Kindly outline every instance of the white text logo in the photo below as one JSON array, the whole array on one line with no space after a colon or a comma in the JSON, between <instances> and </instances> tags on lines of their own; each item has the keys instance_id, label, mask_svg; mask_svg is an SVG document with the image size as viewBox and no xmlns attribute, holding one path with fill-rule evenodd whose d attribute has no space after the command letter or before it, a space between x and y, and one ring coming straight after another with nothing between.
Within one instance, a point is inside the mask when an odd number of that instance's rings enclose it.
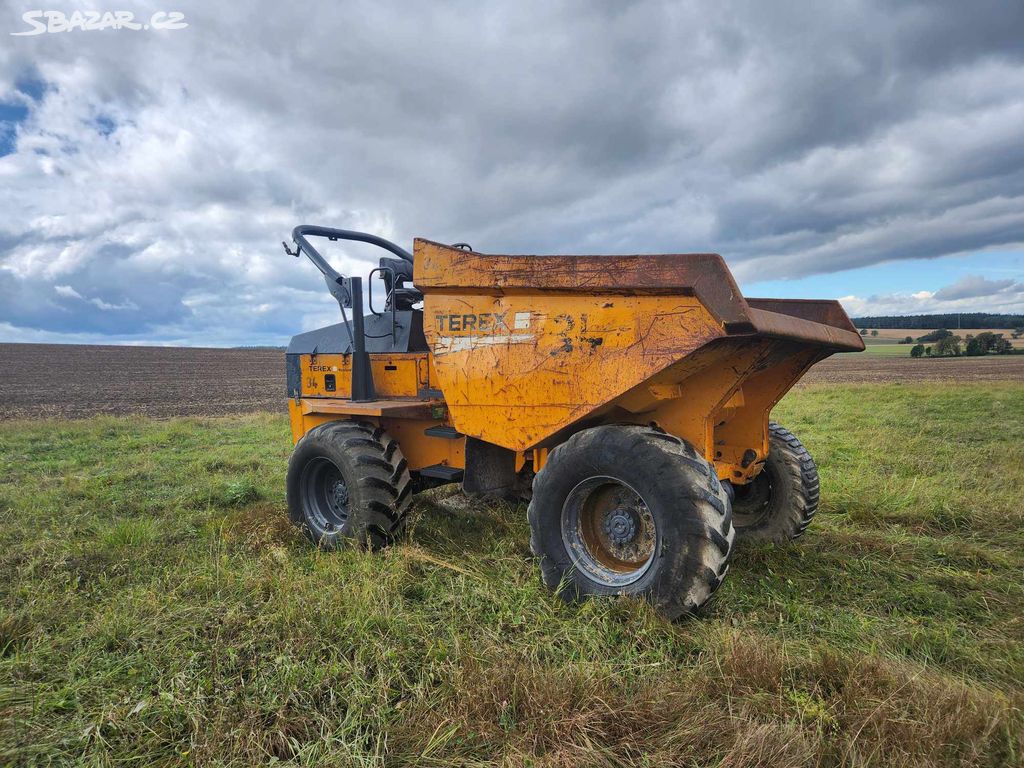
<instances>
[{"instance_id":1,"label":"white text logo","mask_svg":"<svg viewBox=\"0 0 1024 768\"><path fill-rule=\"evenodd\" d=\"M31 29L9 33L14 36L31 36L49 33L56 33L78 31L97 31L110 29L145 30L156 30L160 31L185 29L188 25L183 13L176 11L159 11L152 14L148 21L138 21L132 11L75 11L68 15L61 11L29 10L22 15L22 19Z\"/></svg>"}]
</instances>

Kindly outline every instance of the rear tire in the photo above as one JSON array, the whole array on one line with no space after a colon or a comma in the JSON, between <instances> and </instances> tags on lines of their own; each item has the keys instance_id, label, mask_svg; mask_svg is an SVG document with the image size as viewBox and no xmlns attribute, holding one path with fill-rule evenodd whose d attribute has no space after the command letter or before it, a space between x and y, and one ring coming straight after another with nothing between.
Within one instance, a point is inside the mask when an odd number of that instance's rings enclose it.
<instances>
[{"instance_id":1,"label":"rear tire","mask_svg":"<svg viewBox=\"0 0 1024 768\"><path fill-rule=\"evenodd\" d=\"M603 426L578 432L551 452L545 467L534 477L532 498L528 509L532 552L539 558L543 582L570 603L597 595L635 595L647 600L669 620L696 610L708 601L726 575L734 537L729 499L712 466L685 441L652 428L636 426Z\"/></svg>"},{"instance_id":2,"label":"rear tire","mask_svg":"<svg viewBox=\"0 0 1024 768\"><path fill-rule=\"evenodd\" d=\"M287 495L290 519L317 545L326 550L336 549L348 540L372 549L377 549L390 543L402 533L412 498L411 477L397 442L378 426L368 422L338 421L321 425L311 430L298 442L289 462L287 478Z\"/></svg>"},{"instance_id":3,"label":"rear tire","mask_svg":"<svg viewBox=\"0 0 1024 768\"><path fill-rule=\"evenodd\" d=\"M763 470L751 483L736 487L733 502L733 520L738 536L743 539L762 540L784 543L799 537L807 530L818 508L820 489L819 477L814 460L796 436L780 425L769 422L769 452Z\"/></svg>"}]
</instances>

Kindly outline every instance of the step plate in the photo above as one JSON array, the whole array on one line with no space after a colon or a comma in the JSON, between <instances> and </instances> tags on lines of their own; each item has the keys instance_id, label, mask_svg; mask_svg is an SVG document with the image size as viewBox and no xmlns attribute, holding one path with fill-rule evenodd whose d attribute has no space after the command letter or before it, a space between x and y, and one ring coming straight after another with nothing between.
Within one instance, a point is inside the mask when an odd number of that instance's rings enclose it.
<instances>
[{"instance_id":1,"label":"step plate","mask_svg":"<svg viewBox=\"0 0 1024 768\"><path fill-rule=\"evenodd\" d=\"M462 469L439 464L425 467L419 470L420 475L426 477L444 480L450 482L454 482L461 481L464 473Z\"/></svg>"},{"instance_id":2,"label":"step plate","mask_svg":"<svg viewBox=\"0 0 1024 768\"><path fill-rule=\"evenodd\" d=\"M450 426L438 425L424 429L424 434L432 437L448 439L458 439L463 437L463 434L459 432Z\"/></svg>"}]
</instances>

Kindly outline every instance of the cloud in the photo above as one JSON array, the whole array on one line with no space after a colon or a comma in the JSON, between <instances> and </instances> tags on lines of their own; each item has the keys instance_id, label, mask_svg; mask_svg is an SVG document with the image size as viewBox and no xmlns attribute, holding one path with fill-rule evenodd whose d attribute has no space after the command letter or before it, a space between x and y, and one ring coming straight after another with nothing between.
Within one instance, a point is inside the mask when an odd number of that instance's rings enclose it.
<instances>
[{"instance_id":1,"label":"cloud","mask_svg":"<svg viewBox=\"0 0 1024 768\"><path fill-rule=\"evenodd\" d=\"M978 275L967 275L936 291L885 294L860 297L853 295L842 297L840 301L851 316L897 315L967 312L984 312L1014 314L1024 313L1024 284L1013 279L990 280Z\"/></svg>"},{"instance_id":2,"label":"cloud","mask_svg":"<svg viewBox=\"0 0 1024 768\"><path fill-rule=\"evenodd\" d=\"M1019 293L1024 290L1024 285L1013 279L989 280L979 275L967 275L953 283L939 290L934 295L935 300L948 301L981 297L989 298L998 294Z\"/></svg>"},{"instance_id":3,"label":"cloud","mask_svg":"<svg viewBox=\"0 0 1024 768\"><path fill-rule=\"evenodd\" d=\"M415 235L469 243L488 252L722 252L740 277L800 277L908 258L931 257L1024 244L1024 6L1003 1L887 4L860 0L813 9L756 3L496 4L319 3L300 13L270 0L255 3L245 16L195 1L178 3L190 26L169 32L105 31L10 37L24 26L15 11L0 19L0 104L18 104L18 118L0 131L11 151L0 159L0 325L3 338L96 338L120 341L181 340L194 344L283 342L290 334L333 320L337 310L311 265L285 257L278 244L297 222L369 230L407 245ZM339 269L365 271L378 255L363 246L332 251Z\"/></svg>"}]
</instances>

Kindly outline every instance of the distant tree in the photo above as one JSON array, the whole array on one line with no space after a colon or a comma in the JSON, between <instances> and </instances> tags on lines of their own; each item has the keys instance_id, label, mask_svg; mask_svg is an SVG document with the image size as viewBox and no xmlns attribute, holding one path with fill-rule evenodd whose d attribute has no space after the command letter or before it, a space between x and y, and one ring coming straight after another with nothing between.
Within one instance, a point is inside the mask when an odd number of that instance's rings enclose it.
<instances>
[{"instance_id":1,"label":"distant tree","mask_svg":"<svg viewBox=\"0 0 1024 768\"><path fill-rule=\"evenodd\" d=\"M973 337L968 337L965 354L972 356L979 356L988 354L996 337L992 332L984 331Z\"/></svg>"},{"instance_id":2,"label":"distant tree","mask_svg":"<svg viewBox=\"0 0 1024 768\"><path fill-rule=\"evenodd\" d=\"M1013 346L1011 341L1002 337L1002 334L995 334L995 335L990 351L996 354L1013 354Z\"/></svg>"},{"instance_id":3,"label":"distant tree","mask_svg":"<svg viewBox=\"0 0 1024 768\"><path fill-rule=\"evenodd\" d=\"M879 334L878 330L872 330L871 332L871 336L873 337L877 337Z\"/></svg>"},{"instance_id":4,"label":"distant tree","mask_svg":"<svg viewBox=\"0 0 1024 768\"><path fill-rule=\"evenodd\" d=\"M956 356L960 356L960 341L959 337L950 334L939 339L935 344L933 348L933 356L939 357Z\"/></svg>"},{"instance_id":5,"label":"distant tree","mask_svg":"<svg viewBox=\"0 0 1024 768\"><path fill-rule=\"evenodd\" d=\"M926 348L925 346L925 353L928 357L932 355L932 348L931 346L927 346Z\"/></svg>"},{"instance_id":6,"label":"distant tree","mask_svg":"<svg viewBox=\"0 0 1024 768\"><path fill-rule=\"evenodd\" d=\"M910 352L910 356L914 358L919 358L923 355L925 351L925 347L921 344L917 344L911 348Z\"/></svg>"},{"instance_id":7,"label":"distant tree","mask_svg":"<svg viewBox=\"0 0 1024 768\"><path fill-rule=\"evenodd\" d=\"M912 336L907 336L898 343L902 344L913 344L914 341Z\"/></svg>"},{"instance_id":8,"label":"distant tree","mask_svg":"<svg viewBox=\"0 0 1024 768\"><path fill-rule=\"evenodd\" d=\"M932 342L936 342L944 338L952 336L952 332L943 328L939 329L917 338L917 341L927 343Z\"/></svg>"},{"instance_id":9,"label":"distant tree","mask_svg":"<svg viewBox=\"0 0 1024 768\"><path fill-rule=\"evenodd\" d=\"M1017 339L1024 335L1024 326L1018 326L1011 331L1011 335L1013 339Z\"/></svg>"},{"instance_id":10,"label":"distant tree","mask_svg":"<svg viewBox=\"0 0 1024 768\"><path fill-rule=\"evenodd\" d=\"M1003 334L985 331L970 339L969 340L964 354L975 356L985 355L990 353L1001 354L1007 354L1012 353L1013 349L1012 344L1008 339L1003 338Z\"/></svg>"},{"instance_id":11,"label":"distant tree","mask_svg":"<svg viewBox=\"0 0 1024 768\"><path fill-rule=\"evenodd\" d=\"M865 336L868 334L868 330L866 328L860 330L860 335Z\"/></svg>"}]
</instances>

